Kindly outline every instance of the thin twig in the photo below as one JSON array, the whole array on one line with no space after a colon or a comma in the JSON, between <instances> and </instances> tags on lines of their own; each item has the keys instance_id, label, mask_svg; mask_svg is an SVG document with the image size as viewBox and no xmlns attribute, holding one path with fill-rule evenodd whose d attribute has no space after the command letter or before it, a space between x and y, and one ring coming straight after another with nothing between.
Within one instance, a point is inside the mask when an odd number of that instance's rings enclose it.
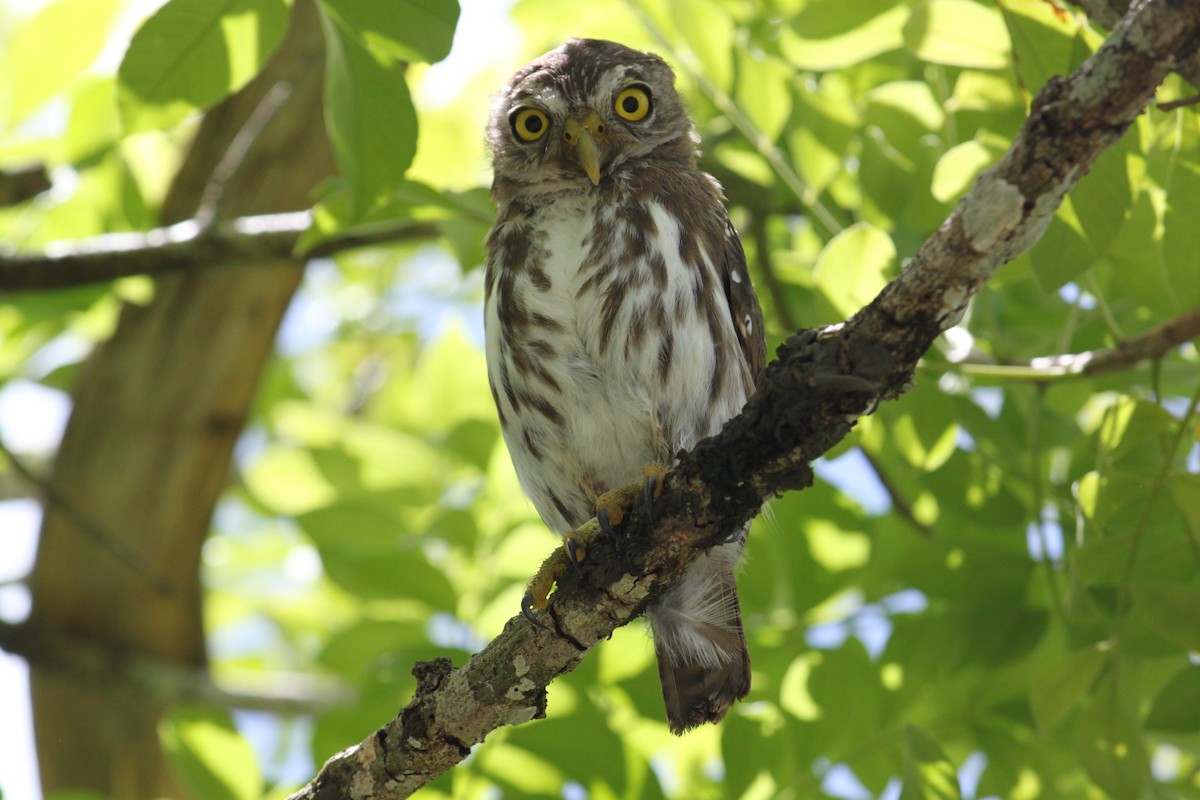
<instances>
[{"instance_id":1,"label":"thin twig","mask_svg":"<svg viewBox=\"0 0 1200 800\"><path fill-rule=\"evenodd\" d=\"M1111 347L1071 354L1040 357L1023 364L997 364L968 362L948 363L923 362L922 369L939 372L959 372L967 375L1021 381L1046 382L1087 378L1132 367L1143 361L1161 358L1173 349L1200 337L1200 306Z\"/></svg>"},{"instance_id":2,"label":"thin twig","mask_svg":"<svg viewBox=\"0 0 1200 800\"><path fill-rule=\"evenodd\" d=\"M212 171L202 193L200 202L193 219L203 228L208 227L219 216L226 186L244 162L248 153L265 128L276 115L291 94L292 88L288 81L278 81L268 90L233 138L219 162Z\"/></svg>"},{"instance_id":3,"label":"thin twig","mask_svg":"<svg viewBox=\"0 0 1200 800\"><path fill-rule=\"evenodd\" d=\"M1166 112L1173 111L1179 108L1193 105L1200 104L1200 94L1199 94L1173 101L1158 104L1157 107L1160 111Z\"/></svg>"}]
</instances>

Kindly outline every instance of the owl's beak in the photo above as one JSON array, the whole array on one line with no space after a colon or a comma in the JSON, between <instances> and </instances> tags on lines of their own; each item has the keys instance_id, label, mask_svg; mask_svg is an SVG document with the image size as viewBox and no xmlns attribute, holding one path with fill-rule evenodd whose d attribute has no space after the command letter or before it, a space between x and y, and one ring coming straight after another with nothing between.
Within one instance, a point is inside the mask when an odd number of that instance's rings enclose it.
<instances>
[{"instance_id":1,"label":"owl's beak","mask_svg":"<svg viewBox=\"0 0 1200 800\"><path fill-rule=\"evenodd\" d=\"M606 141L606 131L604 123L595 111L591 111L581 118L572 117L567 120L564 127L564 139L575 152L579 162L593 184L598 185L600 178L601 159L600 154L600 143Z\"/></svg>"}]
</instances>

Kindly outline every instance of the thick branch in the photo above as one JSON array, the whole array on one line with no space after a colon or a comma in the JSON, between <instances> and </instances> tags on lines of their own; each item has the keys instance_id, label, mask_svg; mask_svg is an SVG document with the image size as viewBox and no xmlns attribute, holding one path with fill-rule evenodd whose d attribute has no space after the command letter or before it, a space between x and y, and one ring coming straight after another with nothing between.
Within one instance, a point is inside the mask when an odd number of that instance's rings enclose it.
<instances>
[{"instance_id":1,"label":"thick branch","mask_svg":"<svg viewBox=\"0 0 1200 800\"><path fill-rule=\"evenodd\" d=\"M135 275L158 275L212 267L239 267L274 263L294 257L297 240L312 225L310 212L291 212L243 217L206 226L192 220L144 232L106 234L81 242L50 244L42 255L0 255L0 289L11 291L46 290L102 282ZM441 229L435 222L405 220L359 232L350 232L321 243L304 257L320 257L356 247L435 237Z\"/></svg>"},{"instance_id":2,"label":"thick branch","mask_svg":"<svg viewBox=\"0 0 1200 800\"><path fill-rule=\"evenodd\" d=\"M1035 100L1028 120L1003 161L981 176L970 193L900 275L875 300L847 323L797 334L780 347L758 393L720 433L681 455L650 520L636 510L613 541L601 540L590 550L578 580L566 580L547 608L552 628L544 631L516 615L495 640L457 669L446 658L416 665L417 694L399 716L359 744L338 754L293 798L402 798L459 762L493 729L544 715L547 683L573 668L591 647L641 612L650 598L673 580L694 557L755 516L766 498L811 484L810 462L838 442L862 415L903 392L911 382L915 364L939 334L957 321L973 294L1001 264L1030 247L1042 233L1065 195L1104 149L1117 141L1179 58L1191 56L1200 40L1200 3L1155 0L1138 4L1099 51L1068 80L1054 79Z\"/></svg>"},{"instance_id":3,"label":"thick branch","mask_svg":"<svg viewBox=\"0 0 1200 800\"><path fill-rule=\"evenodd\" d=\"M1103 27L1111 29L1115 27L1130 8L1132 4L1129 0L1073 0L1087 15L1093 22ZM1195 86L1200 88L1200 51L1192 53L1190 57L1182 58L1174 70Z\"/></svg>"},{"instance_id":4,"label":"thick branch","mask_svg":"<svg viewBox=\"0 0 1200 800\"><path fill-rule=\"evenodd\" d=\"M18 624L0 623L0 648L23 657L38 668L59 673L80 684L107 688L116 687L165 706L180 703L223 709L261 710L285 715L312 714L348 703L352 698L345 689L317 682L300 675L274 675L250 688L218 684L211 679L206 670L99 645L48 634L30 622Z\"/></svg>"}]
</instances>

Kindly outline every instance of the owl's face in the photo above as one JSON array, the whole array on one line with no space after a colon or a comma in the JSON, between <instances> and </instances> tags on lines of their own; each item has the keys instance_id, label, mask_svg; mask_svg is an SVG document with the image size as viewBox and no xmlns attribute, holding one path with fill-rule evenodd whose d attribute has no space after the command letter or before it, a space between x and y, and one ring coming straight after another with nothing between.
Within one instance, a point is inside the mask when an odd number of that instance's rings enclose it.
<instances>
[{"instance_id":1,"label":"owl's face","mask_svg":"<svg viewBox=\"0 0 1200 800\"><path fill-rule=\"evenodd\" d=\"M660 57L604 40L574 39L520 69L495 99L488 131L497 189L504 185L536 191L557 191L570 188L587 189L611 179L629 165L648 158L694 164L696 140L691 122L674 87L674 73Z\"/></svg>"}]
</instances>

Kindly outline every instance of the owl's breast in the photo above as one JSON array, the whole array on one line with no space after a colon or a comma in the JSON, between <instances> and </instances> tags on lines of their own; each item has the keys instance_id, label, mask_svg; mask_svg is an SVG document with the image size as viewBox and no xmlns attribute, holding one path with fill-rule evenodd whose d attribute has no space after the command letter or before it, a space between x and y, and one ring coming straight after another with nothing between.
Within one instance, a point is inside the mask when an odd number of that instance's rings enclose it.
<instances>
[{"instance_id":1,"label":"owl's breast","mask_svg":"<svg viewBox=\"0 0 1200 800\"><path fill-rule=\"evenodd\" d=\"M593 196L545 204L527 217L497 227L490 239L485 317L489 372L507 444L524 487L547 522L563 531L589 518L597 494L638 479L647 462L669 460L676 451L715 431L745 401L745 394L717 364L718 339L735 337L725 311L725 330L714 324L710 301L700 302L716 279L707 250L684 240L679 221L657 202L632 201L596 203Z\"/></svg>"}]
</instances>

